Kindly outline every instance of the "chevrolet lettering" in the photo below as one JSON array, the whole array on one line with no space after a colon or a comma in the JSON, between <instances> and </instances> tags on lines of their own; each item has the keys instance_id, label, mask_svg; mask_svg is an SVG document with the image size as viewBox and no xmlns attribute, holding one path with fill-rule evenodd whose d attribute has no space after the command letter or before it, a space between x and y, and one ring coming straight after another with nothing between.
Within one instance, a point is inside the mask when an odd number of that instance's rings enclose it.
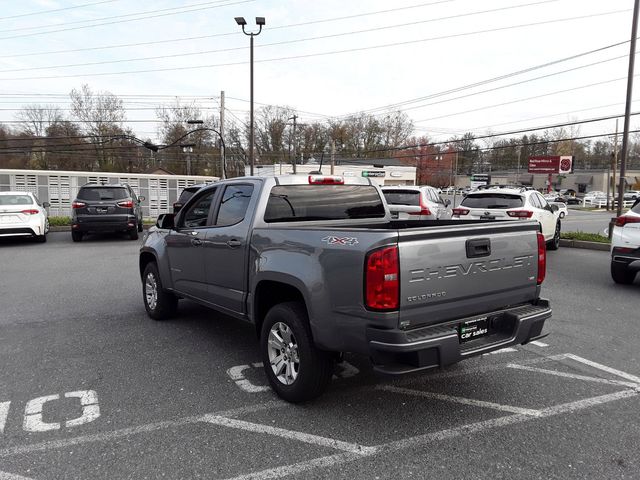
<instances>
[{"instance_id":1,"label":"chevrolet lettering","mask_svg":"<svg viewBox=\"0 0 640 480\"><path fill-rule=\"evenodd\" d=\"M533 259L532 255L516 256L510 261L504 258L500 258L492 260L474 262L466 264L455 264L423 269L410 270L411 277L409 282L421 282L421 281L471 275L482 274L515 268L520 268L532 265Z\"/></svg>"}]
</instances>

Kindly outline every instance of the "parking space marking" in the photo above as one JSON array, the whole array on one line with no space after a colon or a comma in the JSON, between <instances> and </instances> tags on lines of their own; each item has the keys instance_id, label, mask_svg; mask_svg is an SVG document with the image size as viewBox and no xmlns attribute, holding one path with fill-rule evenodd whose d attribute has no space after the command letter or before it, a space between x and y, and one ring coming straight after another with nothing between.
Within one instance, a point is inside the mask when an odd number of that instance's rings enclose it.
<instances>
[{"instance_id":1,"label":"parking space marking","mask_svg":"<svg viewBox=\"0 0 640 480\"><path fill-rule=\"evenodd\" d=\"M561 414L568 413L626 398L637 396L640 392L633 390L626 390L560 405L543 409L537 417L520 414L510 415L416 436L379 445L376 451L364 455L346 454L332 455L290 465L273 468L234 477L227 480L262 480L298 474L318 468L330 467L359 460L365 457L416 447L424 446L430 443L473 434L496 428L504 427L542 418L546 418Z\"/></svg>"},{"instance_id":2,"label":"parking space marking","mask_svg":"<svg viewBox=\"0 0 640 480\"><path fill-rule=\"evenodd\" d=\"M133 427L129 427L113 431L79 436L71 438L48 441L28 445L11 447L0 449L0 458L17 455L62 448L85 443L110 441L136 434L151 432L164 429L183 426L188 424L202 422L206 415L196 415L174 420L157 422ZM212 414L229 417L266 410L283 406L286 402L278 400L259 404L222 411L217 413Z\"/></svg>"},{"instance_id":3,"label":"parking space marking","mask_svg":"<svg viewBox=\"0 0 640 480\"><path fill-rule=\"evenodd\" d=\"M43 408L46 403L59 400L61 395L56 394L39 397L31 400L26 404L23 425L24 430L30 432L44 432L61 429L61 424L56 422L44 422L43 417ZM67 429L95 421L100 415L97 393L92 390L84 390L80 391L68 392L64 394L64 398L79 398L82 409L81 416L65 422Z\"/></svg>"},{"instance_id":4,"label":"parking space marking","mask_svg":"<svg viewBox=\"0 0 640 480\"><path fill-rule=\"evenodd\" d=\"M228 418L223 416L215 415L205 415L203 421L217 425L238 429L255 433L261 433L299 441L325 447L332 448L362 455L366 455L375 452L375 447L368 447L355 443L351 443L297 431L289 430L262 424L253 423L241 420Z\"/></svg>"},{"instance_id":5,"label":"parking space marking","mask_svg":"<svg viewBox=\"0 0 640 480\"><path fill-rule=\"evenodd\" d=\"M30 478L23 476L0 471L0 480L34 480Z\"/></svg>"},{"instance_id":6,"label":"parking space marking","mask_svg":"<svg viewBox=\"0 0 640 480\"><path fill-rule=\"evenodd\" d=\"M8 416L11 403L10 401L6 401L4 402L0 402L0 433L3 433L5 428L6 422Z\"/></svg>"},{"instance_id":7,"label":"parking space marking","mask_svg":"<svg viewBox=\"0 0 640 480\"><path fill-rule=\"evenodd\" d=\"M635 376L590 360L584 358L573 354L566 354L566 357L578 362L606 372L619 377L627 379L636 384L640 384L640 377Z\"/></svg>"},{"instance_id":8,"label":"parking space marking","mask_svg":"<svg viewBox=\"0 0 640 480\"><path fill-rule=\"evenodd\" d=\"M503 353L510 353L517 352L517 349L511 347L507 347L505 348L499 349L482 355L491 355Z\"/></svg>"},{"instance_id":9,"label":"parking space marking","mask_svg":"<svg viewBox=\"0 0 640 480\"><path fill-rule=\"evenodd\" d=\"M517 369L526 371L542 373L555 376L580 380L591 382L635 388L640 388L640 384L615 380L604 379L602 378L557 371L515 364L508 364L507 368Z\"/></svg>"},{"instance_id":10,"label":"parking space marking","mask_svg":"<svg viewBox=\"0 0 640 480\"><path fill-rule=\"evenodd\" d=\"M534 345L541 347L548 347L549 345L545 343L538 341L532 341L531 344Z\"/></svg>"},{"instance_id":11,"label":"parking space marking","mask_svg":"<svg viewBox=\"0 0 640 480\"><path fill-rule=\"evenodd\" d=\"M485 408L489 408L505 412L526 415L535 417L540 416L540 410L530 409L484 401L430 392L384 385L376 387L380 390L408 395L419 396L426 398L468 405Z\"/></svg>"},{"instance_id":12,"label":"parking space marking","mask_svg":"<svg viewBox=\"0 0 640 480\"><path fill-rule=\"evenodd\" d=\"M252 367L262 369L264 364L261 362L256 362L249 365L240 365L231 367L227 371L228 376L233 380L240 389L248 393L256 393L265 392L271 390L270 386L266 385L256 385L246 378L244 372ZM360 372L358 368L345 361L342 361L336 365L336 372L333 376L334 379L341 378L348 378L356 376Z\"/></svg>"}]
</instances>

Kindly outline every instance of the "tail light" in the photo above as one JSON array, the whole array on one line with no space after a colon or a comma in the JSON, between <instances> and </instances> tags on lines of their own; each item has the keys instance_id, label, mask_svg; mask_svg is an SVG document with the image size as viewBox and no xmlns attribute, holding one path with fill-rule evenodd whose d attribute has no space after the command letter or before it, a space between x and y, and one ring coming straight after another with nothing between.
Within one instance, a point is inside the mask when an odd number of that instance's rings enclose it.
<instances>
[{"instance_id":1,"label":"tail light","mask_svg":"<svg viewBox=\"0 0 640 480\"><path fill-rule=\"evenodd\" d=\"M538 266L537 285L541 285L545 279L546 273L546 243L544 237L542 233L538 232L537 234L538 252Z\"/></svg>"},{"instance_id":2,"label":"tail light","mask_svg":"<svg viewBox=\"0 0 640 480\"><path fill-rule=\"evenodd\" d=\"M636 217L623 215L621 216L616 218L615 221L615 226L622 227L630 223L640 223L640 217Z\"/></svg>"},{"instance_id":3,"label":"tail light","mask_svg":"<svg viewBox=\"0 0 640 480\"><path fill-rule=\"evenodd\" d=\"M119 207L128 208L133 208L133 201L130 199L126 200L125 200L117 202L117 204Z\"/></svg>"},{"instance_id":4,"label":"tail light","mask_svg":"<svg viewBox=\"0 0 640 480\"><path fill-rule=\"evenodd\" d=\"M452 214L456 216L463 216L469 214L470 210L463 208L456 208L452 209Z\"/></svg>"},{"instance_id":5,"label":"tail light","mask_svg":"<svg viewBox=\"0 0 640 480\"><path fill-rule=\"evenodd\" d=\"M308 180L309 184L313 184L318 185L316 184L329 185L340 185L344 184L344 178L340 176L331 176L313 175L309 175Z\"/></svg>"},{"instance_id":6,"label":"tail light","mask_svg":"<svg viewBox=\"0 0 640 480\"><path fill-rule=\"evenodd\" d=\"M365 290L365 303L367 308L375 310L394 310L398 309L399 303L399 270L398 249L397 245L392 247L386 247L369 253L366 259Z\"/></svg>"},{"instance_id":7,"label":"tail light","mask_svg":"<svg viewBox=\"0 0 640 480\"><path fill-rule=\"evenodd\" d=\"M25 209L27 210L22 210L21 213L28 215L35 215L39 213L39 210L35 209Z\"/></svg>"},{"instance_id":8,"label":"tail light","mask_svg":"<svg viewBox=\"0 0 640 480\"><path fill-rule=\"evenodd\" d=\"M411 215L424 215L428 216L431 215L431 212L427 205L424 202L424 198L423 200L422 195L419 196L421 210L418 212L412 212L408 214Z\"/></svg>"},{"instance_id":9,"label":"tail light","mask_svg":"<svg viewBox=\"0 0 640 480\"><path fill-rule=\"evenodd\" d=\"M73 201L72 206L73 209L77 209L86 207L86 203L77 201Z\"/></svg>"},{"instance_id":10,"label":"tail light","mask_svg":"<svg viewBox=\"0 0 640 480\"><path fill-rule=\"evenodd\" d=\"M533 211L521 210L513 210L511 211L507 211L507 215L511 217L520 218L531 218L533 214Z\"/></svg>"}]
</instances>

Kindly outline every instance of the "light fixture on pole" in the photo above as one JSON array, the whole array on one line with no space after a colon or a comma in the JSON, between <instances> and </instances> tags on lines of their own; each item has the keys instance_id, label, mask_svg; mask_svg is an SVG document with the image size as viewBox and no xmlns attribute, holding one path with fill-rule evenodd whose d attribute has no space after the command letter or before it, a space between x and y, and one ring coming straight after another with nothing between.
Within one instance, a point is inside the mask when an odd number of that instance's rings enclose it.
<instances>
[{"instance_id":1,"label":"light fixture on pole","mask_svg":"<svg viewBox=\"0 0 640 480\"><path fill-rule=\"evenodd\" d=\"M256 17L256 23L259 27L258 32L247 32L245 28L247 23L244 17L235 17L235 20L238 25L242 27L242 30L245 35L250 36L250 116L249 151L250 171L250 175L254 176L254 104L253 71L253 49L254 37L260 34L265 23L265 17Z\"/></svg>"}]
</instances>

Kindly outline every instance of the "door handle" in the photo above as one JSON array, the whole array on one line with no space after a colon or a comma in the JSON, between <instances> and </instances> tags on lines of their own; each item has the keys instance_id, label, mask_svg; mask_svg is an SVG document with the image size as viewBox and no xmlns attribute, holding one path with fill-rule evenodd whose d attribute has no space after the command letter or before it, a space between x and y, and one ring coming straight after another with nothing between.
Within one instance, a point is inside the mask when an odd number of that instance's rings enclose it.
<instances>
[{"instance_id":1,"label":"door handle","mask_svg":"<svg viewBox=\"0 0 640 480\"><path fill-rule=\"evenodd\" d=\"M237 239L232 239L226 242L229 247L234 248L241 246L241 241Z\"/></svg>"},{"instance_id":2,"label":"door handle","mask_svg":"<svg viewBox=\"0 0 640 480\"><path fill-rule=\"evenodd\" d=\"M194 246L201 246L203 242L202 241L202 240L196 238L192 238L194 239L191 239L191 244Z\"/></svg>"}]
</instances>

